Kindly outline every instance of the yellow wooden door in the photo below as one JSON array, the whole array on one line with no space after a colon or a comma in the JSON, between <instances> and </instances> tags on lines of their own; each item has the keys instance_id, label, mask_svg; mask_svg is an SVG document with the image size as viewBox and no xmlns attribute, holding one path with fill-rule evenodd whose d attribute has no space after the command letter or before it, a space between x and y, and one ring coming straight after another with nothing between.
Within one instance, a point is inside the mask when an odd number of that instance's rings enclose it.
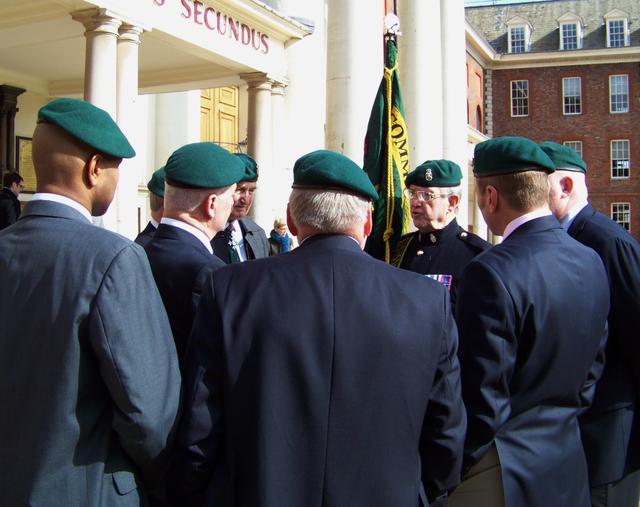
<instances>
[{"instance_id":1,"label":"yellow wooden door","mask_svg":"<svg viewBox=\"0 0 640 507\"><path fill-rule=\"evenodd\" d=\"M204 90L201 91L201 140L214 142L219 144L232 152L236 152L238 143L238 120L239 114L238 87L223 87Z\"/></svg>"}]
</instances>

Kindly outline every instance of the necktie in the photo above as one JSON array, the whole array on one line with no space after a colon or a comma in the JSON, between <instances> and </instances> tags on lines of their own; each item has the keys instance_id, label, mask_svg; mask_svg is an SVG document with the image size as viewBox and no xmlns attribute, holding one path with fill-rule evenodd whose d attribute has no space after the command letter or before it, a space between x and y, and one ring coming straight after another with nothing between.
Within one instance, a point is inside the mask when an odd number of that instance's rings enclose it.
<instances>
[{"instance_id":1,"label":"necktie","mask_svg":"<svg viewBox=\"0 0 640 507\"><path fill-rule=\"evenodd\" d=\"M225 230L227 238L227 247L229 255L229 263L234 263L241 262L237 251L235 242L233 239L233 232L235 229L233 223L230 223Z\"/></svg>"}]
</instances>

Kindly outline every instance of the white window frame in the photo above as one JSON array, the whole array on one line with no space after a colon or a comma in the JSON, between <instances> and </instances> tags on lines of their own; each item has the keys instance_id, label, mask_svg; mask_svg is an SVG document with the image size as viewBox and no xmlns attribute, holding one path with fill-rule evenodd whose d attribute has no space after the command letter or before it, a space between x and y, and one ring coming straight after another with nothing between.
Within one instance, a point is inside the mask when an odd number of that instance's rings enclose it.
<instances>
[{"instance_id":1,"label":"white window frame","mask_svg":"<svg viewBox=\"0 0 640 507\"><path fill-rule=\"evenodd\" d=\"M583 145L582 141L574 140L576 141L573 140L569 141L565 141L564 140L563 145L568 147L572 149L582 158L583 158Z\"/></svg>"},{"instance_id":2,"label":"white window frame","mask_svg":"<svg viewBox=\"0 0 640 507\"><path fill-rule=\"evenodd\" d=\"M571 76L562 78L562 91L563 111L563 115L578 115L582 114L582 96L581 77L577 76ZM571 111L567 112L567 105L566 101L567 95L565 89L565 85L568 80L577 80L578 84L578 111ZM570 97L574 97L573 95Z\"/></svg>"},{"instance_id":3,"label":"white window frame","mask_svg":"<svg viewBox=\"0 0 640 507\"><path fill-rule=\"evenodd\" d=\"M516 54L523 53L528 51L528 44L527 29L526 25L514 25L509 27L508 34L508 53L512 54ZM513 40L512 31L522 29L523 36L522 45L522 51L515 51L512 42Z\"/></svg>"},{"instance_id":4,"label":"white window frame","mask_svg":"<svg viewBox=\"0 0 640 507\"><path fill-rule=\"evenodd\" d=\"M611 179L621 180L622 179L630 179L630 171L631 167L630 154L631 147L630 146L630 141L627 139L612 139L610 142L610 173ZM614 158L614 143L626 143L626 158ZM614 168L614 161L618 160L627 160L627 167L618 168ZM626 168L626 174L620 175L614 175L614 170L621 171L625 171Z\"/></svg>"},{"instance_id":5,"label":"white window frame","mask_svg":"<svg viewBox=\"0 0 640 507\"><path fill-rule=\"evenodd\" d=\"M581 24L577 21L573 21L569 22L564 22L560 23L559 28L560 50L577 50L582 48L582 35ZM576 48L569 48L565 47L565 40L563 31L566 26L574 26L576 34Z\"/></svg>"},{"instance_id":6,"label":"white window frame","mask_svg":"<svg viewBox=\"0 0 640 507\"><path fill-rule=\"evenodd\" d=\"M609 112L612 114L623 114L629 112L629 99L630 101L629 92L629 76L626 74L615 74L613 75L609 75ZM613 99L614 95L612 82L614 78L618 78L623 76L626 80L626 109L614 110L614 103ZM622 93L617 93L616 96L622 96Z\"/></svg>"},{"instance_id":7,"label":"white window frame","mask_svg":"<svg viewBox=\"0 0 640 507\"><path fill-rule=\"evenodd\" d=\"M610 214L611 220L617 223L624 228L629 232L631 232L631 204L628 202L612 202L610 207L611 211ZM622 217L620 220L620 214Z\"/></svg>"},{"instance_id":8,"label":"white window frame","mask_svg":"<svg viewBox=\"0 0 640 507\"><path fill-rule=\"evenodd\" d=\"M511 117L525 117L529 116L529 99L530 97L529 80L524 79L520 80L510 80L510 109ZM516 83L526 83L526 96L522 97L514 96L514 84ZM514 114L514 110L516 110L519 108L526 109L526 114ZM526 104L523 103L517 104L514 103L515 100L526 101ZM516 89L515 91L522 91Z\"/></svg>"},{"instance_id":9,"label":"white window frame","mask_svg":"<svg viewBox=\"0 0 640 507\"><path fill-rule=\"evenodd\" d=\"M630 14L622 9L615 8L603 15L605 27L605 45L607 48L616 47L611 45L611 23L616 22L622 22L623 28L623 43L622 47L630 46L630 31L629 24Z\"/></svg>"}]
</instances>

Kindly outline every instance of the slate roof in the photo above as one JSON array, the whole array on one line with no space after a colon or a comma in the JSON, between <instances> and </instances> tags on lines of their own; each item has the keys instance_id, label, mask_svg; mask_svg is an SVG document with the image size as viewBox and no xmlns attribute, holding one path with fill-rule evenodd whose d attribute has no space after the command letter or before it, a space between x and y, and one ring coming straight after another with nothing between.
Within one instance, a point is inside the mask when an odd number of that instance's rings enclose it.
<instances>
[{"instance_id":1,"label":"slate roof","mask_svg":"<svg viewBox=\"0 0 640 507\"><path fill-rule=\"evenodd\" d=\"M631 46L640 46L640 0L552 0L539 2L526 2L504 5L469 7L465 9L467 20L489 43L499 53L508 53L508 34L506 22L517 16L526 19L532 27L531 38L531 52L559 51L559 31L557 19L568 13L575 14L583 20L583 50L606 48L606 28L603 16L616 8L628 14Z\"/></svg>"}]
</instances>

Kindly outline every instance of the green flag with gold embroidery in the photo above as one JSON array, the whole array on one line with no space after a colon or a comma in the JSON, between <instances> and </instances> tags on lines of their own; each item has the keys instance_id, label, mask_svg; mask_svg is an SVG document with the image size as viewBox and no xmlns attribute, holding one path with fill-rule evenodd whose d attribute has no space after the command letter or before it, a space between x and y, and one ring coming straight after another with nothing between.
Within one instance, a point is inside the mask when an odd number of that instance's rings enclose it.
<instances>
[{"instance_id":1,"label":"green flag with gold embroidery","mask_svg":"<svg viewBox=\"0 0 640 507\"><path fill-rule=\"evenodd\" d=\"M364 250L374 257L389 263L395 246L401 236L407 232L410 225L410 215L409 204L403 194L404 188L404 180L409 171L409 144L397 68L397 48L395 40L389 36L386 43L384 75L379 87L372 109L365 138L364 161L364 168L379 194L379 198L374 202L373 215L373 228Z\"/></svg>"}]
</instances>

